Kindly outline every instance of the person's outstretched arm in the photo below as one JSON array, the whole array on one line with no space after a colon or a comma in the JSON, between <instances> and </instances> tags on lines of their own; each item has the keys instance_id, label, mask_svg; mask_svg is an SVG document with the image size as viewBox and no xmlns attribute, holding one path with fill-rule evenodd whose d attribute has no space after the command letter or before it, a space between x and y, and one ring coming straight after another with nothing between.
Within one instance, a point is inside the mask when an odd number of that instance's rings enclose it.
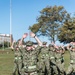
<instances>
[{"instance_id":1,"label":"person's outstretched arm","mask_svg":"<svg viewBox=\"0 0 75 75\"><path fill-rule=\"evenodd\" d=\"M33 38L35 38L36 42L37 40L38 45L42 46L42 43L38 37L32 32L30 32L30 36Z\"/></svg>"},{"instance_id":2,"label":"person's outstretched arm","mask_svg":"<svg viewBox=\"0 0 75 75\"><path fill-rule=\"evenodd\" d=\"M20 43L22 46L22 44L24 40L28 35L27 33L24 33L21 39Z\"/></svg>"}]
</instances>

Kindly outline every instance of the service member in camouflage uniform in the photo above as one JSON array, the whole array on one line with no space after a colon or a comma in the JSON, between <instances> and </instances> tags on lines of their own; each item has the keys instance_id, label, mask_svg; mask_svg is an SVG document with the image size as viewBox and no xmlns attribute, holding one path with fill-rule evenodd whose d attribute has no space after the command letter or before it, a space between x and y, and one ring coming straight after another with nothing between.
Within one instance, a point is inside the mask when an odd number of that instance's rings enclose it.
<instances>
[{"instance_id":1,"label":"service member in camouflage uniform","mask_svg":"<svg viewBox=\"0 0 75 75\"><path fill-rule=\"evenodd\" d=\"M17 70L18 71L18 75L22 75L20 74L22 67L22 53L20 49L19 48L19 44L20 38L18 41L14 43L13 48L14 46L14 57L15 55L14 60L14 64L13 75L16 75Z\"/></svg>"},{"instance_id":2,"label":"service member in camouflage uniform","mask_svg":"<svg viewBox=\"0 0 75 75\"><path fill-rule=\"evenodd\" d=\"M70 55L70 64L67 71L66 72L67 75L75 75L75 46L74 45L70 45L68 48Z\"/></svg>"},{"instance_id":3,"label":"service member in camouflage uniform","mask_svg":"<svg viewBox=\"0 0 75 75\"><path fill-rule=\"evenodd\" d=\"M57 49L56 50L55 56L56 62L57 65L56 65L58 69L59 75L64 75L65 71L62 64L62 58L63 58L62 54L60 50L62 49L60 47Z\"/></svg>"},{"instance_id":4,"label":"service member in camouflage uniform","mask_svg":"<svg viewBox=\"0 0 75 75\"><path fill-rule=\"evenodd\" d=\"M35 34L31 32L30 35L30 36L35 38L38 43L39 46L35 48L33 47L33 43L31 41L27 41L26 44L26 46L23 50L23 61L24 67L22 68L21 75L38 75L37 70L37 66L36 68L37 62L37 57L39 52L41 48L40 44L41 45L43 44L41 42ZM24 40L24 35L23 38Z\"/></svg>"},{"instance_id":5,"label":"service member in camouflage uniform","mask_svg":"<svg viewBox=\"0 0 75 75\"><path fill-rule=\"evenodd\" d=\"M46 46L47 42L43 42L43 46L38 56L38 63L39 75L51 75L50 65L49 60L49 48Z\"/></svg>"},{"instance_id":6,"label":"service member in camouflage uniform","mask_svg":"<svg viewBox=\"0 0 75 75\"><path fill-rule=\"evenodd\" d=\"M51 75L58 75L58 71L56 66L55 55L55 49L54 45L50 44L49 45L49 54L50 58L51 70Z\"/></svg>"},{"instance_id":7,"label":"service member in camouflage uniform","mask_svg":"<svg viewBox=\"0 0 75 75\"><path fill-rule=\"evenodd\" d=\"M65 64L64 55L65 51L64 47L61 46L59 47L62 58L61 56L61 62L62 68L64 72L64 75L66 75L65 68Z\"/></svg>"}]
</instances>

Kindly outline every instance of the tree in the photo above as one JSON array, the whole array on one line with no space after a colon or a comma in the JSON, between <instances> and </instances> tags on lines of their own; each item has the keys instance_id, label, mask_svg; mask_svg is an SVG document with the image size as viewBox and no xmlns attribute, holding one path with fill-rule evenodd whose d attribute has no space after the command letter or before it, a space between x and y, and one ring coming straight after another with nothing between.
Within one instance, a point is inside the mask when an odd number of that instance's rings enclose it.
<instances>
[{"instance_id":1,"label":"tree","mask_svg":"<svg viewBox=\"0 0 75 75\"><path fill-rule=\"evenodd\" d=\"M58 28L62 26L60 25L63 25L63 21L64 23L65 19L69 19L67 17L67 13L63 6L56 6L50 7L52 6L47 6L47 7L41 10L40 13L41 14L37 19L38 23L31 26L30 29L30 30L35 32L37 34L45 36L49 38L50 40L55 41L56 40L56 36L58 33Z\"/></svg>"},{"instance_id":2,"label":"tree","mask_svg":"<svg viewBox=\"0 0 75 75\"><path fill-rule=\"evenodd\" d=\"M59 29L60 31L58 37L60 42L67 43L69 43L73 41L75 42L75 18L72 18L64 22L64 25ZM62 39L62 37L63 37L63 38Z\"/></svg>"},{"instance_id":3,"label":"tree","mask_svg":"<svg viewBox=\"0 0 75 75\"><path fill-rule=\"evenodd\" d=\"M39 23L34 24L32 27L29 27L29 31L30 30L35 33L37 33L38 32L40 27L41 27Z\"/></svg>"}]
</instances>

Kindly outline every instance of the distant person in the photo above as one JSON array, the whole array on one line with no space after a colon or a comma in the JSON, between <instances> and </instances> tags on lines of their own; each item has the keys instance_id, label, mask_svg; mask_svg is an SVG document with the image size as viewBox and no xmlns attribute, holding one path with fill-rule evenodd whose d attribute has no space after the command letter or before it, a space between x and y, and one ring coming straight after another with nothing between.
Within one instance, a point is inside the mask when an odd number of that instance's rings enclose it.
<instances>
[{"instance_id":1,"label":"distant person","mask_svg":"<svg viewBox=\"0 0 75 75\"><path fill-rule=\"evenodd\" d=\"M22 75L20 73L22 66L22 53L18 46L18 44L20 40L20 38L18 41L14 43L14 49L13 47L14 53L14 66L13 71L13 75L17 75L15 74L18 73L18 75Z\"/></svg>"},{"instance_id":2,"label":"distant person","mask_svg":"<svg viewBox=\"0 0 75 75\"><path fill-rule=\"evenodd\" d=\"M55 57L55 51L56 49L53 44L49 44L48 48L49 46L49 51L50 63L51 67L50 65L51 71L51 75L58 75L58 72L56 64L57 66L56 62Z\"/></svg>"},{"instance_id":3,"label":"distant person","mask_svg":"<svg viewBox=\"0 0 75 75\"><path fill-rule=\"evenodd\" d=\"M39 54L38 55L38 63L37 64L38 68L38 72L39 74L37 75L51 75L51 72L49 59L49 48L46 46L47 44L48 43L44 41L42 44L43 44Z\"/></svg>"},{"instance_id":4,"label":"distant person","mask_svg":"<svg viewBox=\"0 0 75 75\"><path fill-rule=\"evenodd\" d=\"M66 75L75 75L75 44L69 44L69 46L67 48L69 52L70 56L70 64L66 72Z\"/></svg>"},{"instance_id":5,"label":"distant person","mask_svg":"<svg viewBox=\"0 0 75 75\"><path fill-rule=\"evenodd\" d=\"M65 75L64 65L64 61L63 56L62 47L57 47L59 48L55 50L55 57L56 65L58 69L59 75Z\"/></svg>"},{"instance_id":6,"label":"distant person","mask_svg":"<svg viewBox=\"0 0 75 75\"><path fill-rule=\"evenodd\" d=\"M18 75L21 75L21 70L23 66L23 61L22 57L23 59L22 52L23 52L21 48L19 47L22 47L24 42L20 39L19 38L17 42L15 41L13 41L12 48L14 51L14 62L13 75L17 75L15 74L18 73ZM24 37L27 37L27 33L26 34L25 32Z\"/></svg>"}]
</instances>

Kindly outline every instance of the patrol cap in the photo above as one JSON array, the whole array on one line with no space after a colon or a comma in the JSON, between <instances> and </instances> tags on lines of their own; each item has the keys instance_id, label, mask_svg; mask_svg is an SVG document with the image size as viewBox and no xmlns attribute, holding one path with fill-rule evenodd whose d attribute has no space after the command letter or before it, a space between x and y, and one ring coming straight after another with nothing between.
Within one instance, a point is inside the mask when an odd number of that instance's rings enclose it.
<instances>
[{"instance_id":1,"label":"patrol cap","mask_svg":"<svg viewBox=\"0 0 75 75\"><path fill-rule=\"evenodd\" d=\"M56 51L60 51L60 49L59 48L55 48Z\"/></svg>"},{"instance_id":2,"label":"patrol cap","mask_svg":"<svg viewBox=\"0 0 75 75\"><path fill-rule=\"evenodd\" d=\"M22 39L18 39L17 42L18 42Z\"/></svg>"},{"instance_id":3,"label":"patrol cap","mask_svg":"<svg viewBox=\"0 0 75 75\"><path fill-rule=\"evenodd\" d=\"M16 43L17 44L19 44L19 41L22 39L18 39Z\"/></svg>"},{"instance_id":4,"label":"patrol cap","mask_svg":"<svg viewBox=\"0 0 75 75\"><path fill-rule=\"evenodd\" d=\"M59 47L58 50L63 50L63 48L61 47Z\"/></svg>"},{"instance_id":5,"label":"patrol cap","mask_svg":"<svg viewBox=\"0 0 75 75\"><path fill-rule=\"evenodd\" d=\"M54 45L50 44L49 43L49 47L54 47Z\"/></svg>"},{"instance_id":6,"label":"patrol cap","mask_svg":"<svg viewBox=\"0 0 75 75\"><path fill-rule=\"evenodd\" d=\"M59 47L59 49L62 49L62 47Z\"/></svg>"},{"instance_id":7,"label":"patrol cap","mask_svg":"<svg viewBox=\"0 0 75 75\"><path fill-rule=\"evenodd\" d=\"M18 42L22 39L18 39L17 42Z\"/></svg>"},{"instance_id":8,"label":"patrol cap","mask_svg":"<svg viewBox=\"0 0 75 75\"><path fill-rule=\"evenodd\" d=\"M33 42L29 41L27 41L26 44L26 46L32 46L33 44Z\"/></svg>"},{"instance_id":9,"label":"patrol cap","mask_svg":"<svg viewBox=\"0 0 75 75\"><path fill-rule=\"evenodd\" d=\"M44 41L43 44L44 45L46 45L48 43Z\"/></svg>"}]
</instances>

